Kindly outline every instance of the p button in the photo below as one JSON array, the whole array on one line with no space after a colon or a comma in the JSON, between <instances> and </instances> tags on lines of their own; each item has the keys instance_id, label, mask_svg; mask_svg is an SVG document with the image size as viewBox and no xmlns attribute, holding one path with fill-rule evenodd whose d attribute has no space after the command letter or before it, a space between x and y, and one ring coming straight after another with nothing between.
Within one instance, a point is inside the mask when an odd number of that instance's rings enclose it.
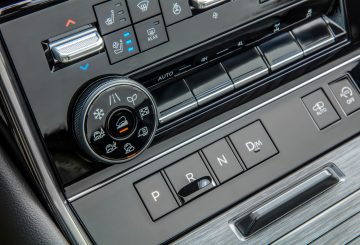
<instances>
[{"instance_id":1,"label":"p button","mask_svg":"<svg viewBox=\"0 0 360 245\"><path fill-rule=\"evenodd\" d=\"M155 220L170 212L178 207L178 205L173 196L161 174L157 173L138 183L135 186L137 190L149 213L153 220Z\"/></svg>"}]
</instances>

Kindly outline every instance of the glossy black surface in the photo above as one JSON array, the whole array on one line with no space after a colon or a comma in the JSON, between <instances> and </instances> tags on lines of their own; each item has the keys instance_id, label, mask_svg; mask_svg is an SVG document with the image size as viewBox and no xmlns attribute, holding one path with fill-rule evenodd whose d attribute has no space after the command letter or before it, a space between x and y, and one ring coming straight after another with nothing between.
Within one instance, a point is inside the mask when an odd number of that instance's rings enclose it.
<instances>
[{"instance_id":1,"label":"glossy black surface","mask_svg":"<svg viewBox=\"0 0 360 245\"><path fill-rule=\"evenodd\" d=\"M129 75L136 79L147 76L148 72L157 74L157 70L201 53L210 48L216 47L222 50L230 44L222 42L225 38L222 34L213 39L211 44L207 40L204 46L196 44L196 39L207 38L224 31L223 27L211 28L212 33L206 33L204 29L197 26L198 31L203 29L204 33L189 33L186 38L177 36L180 32L175 31L189 26L189 21L205 18L201 23L208 24L206 12L185 20L168 28L169 42L146 52L110 66L107 55L103 53L54 72L50 71L44 52L44 48L41 42L49 38L90 23L96 23L95 13L92 7L101 1L86 1L66 2L47 9L2 25L1 30L14 63L26 95L31 105L31 109L47 146L58 169L63 183L68 184L79 178L95 172L104 166L95 162L90 162L87 156L78 153L80 151L74 139L70 120L68 115L72 114L72 109L77 98L85 86L93 82L95 78L110 74ZM223 19L223 24L236 23L236 27L245 21L264 14L271 13L275 16L281 15L283 11L276 12L272 11L275 6L288 6L294 2L284 1L270 2L259 7L256 2L249 0L247 7L253 10L253 14L249 14L247 10L243 9L244 15L234 15L237 20ZM309 5L314 6L314 18L318 13L329 13L327 0L320 1L303 1L297 2L296 15L291 15L285 11L285 17L292 16L302 16L301 21L306 17ZM239 39L242 35L251 36L251 33L262 33L256 28L251 28L244 32L237 28L230 34L233 38L230 51L239 50L239 46L233 45L239 43ZM184 46L191 47L187 52L180 52L175 56L152 64L147 71L141 70L130 72L154 60L154 56L160 59ZM137 161L124 164L114 174L134 166L142 160L147 158L154 153L148 152ZM232 102L229 99L228 106L219 111L214 106L202 108L203 112L212 109L207 113L208 117L213 113L217 114L230 106ZM224 11L232 5L236 6L240 2L232 2L215 8L212 10ZM24 55L28 57L36 57L37 62L30 67L28 61L23 59ZM76 24L66 27L69 18L76 20ZM207 116L203 117L201 113L197 113L196 117L206 120ZM79 68L89 63L88 69L84 71ZM229 98L225 97L216 102L220 104ZM197 118L193 121L185 127L191 127L192 123L197 123ZM264 35L268 37L269 29L265 28ZM17 28L25 31L13 32ZM32 21L36 19L38 24L34 25ZM202 66L212 65L210 61ZM171 127L177 123L174 121L171 125L166 126ZM149 69L155 65L158 69ZM274 81L271 86L278 86ZM187 118L194 116L188 113ZM172 130L170 136L177 131ZM300 19L295 18L295 24ZM190 70L190 74L197 70ZM65 142L59 145L58 141ZM267 83L261 83L262 87ZM35 31L37 35L32 35Z\"/></svg>"}]
</instances>

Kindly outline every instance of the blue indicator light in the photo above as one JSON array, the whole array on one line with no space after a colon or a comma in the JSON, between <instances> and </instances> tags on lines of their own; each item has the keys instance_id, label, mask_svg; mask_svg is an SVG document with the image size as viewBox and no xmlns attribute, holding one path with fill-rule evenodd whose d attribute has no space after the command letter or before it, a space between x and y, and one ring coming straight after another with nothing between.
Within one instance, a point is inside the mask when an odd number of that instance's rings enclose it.
<instances>
[{"instance_id":1,"label":"blue indicator light","mask_svg":"<svg viewBox=\"0 0 360 245\"><path fill-rule=\"evenodd\" d=\"M134 51L134 47L129 47L128 50L128 52L130 52Z\"/></svg>"},{"instance_id":2,"label":"blue indicator light","mask_svg":"<svg viewBox=\"0 0 360 245\"><path fill-rule=\"evenodd\" d=\"M130 32L127 32L122 35L125 37L129 37L130 36Z\"/></svg>"},{"instance_id":3,"label":"blue indicator light","mask_svg":"<svg viewBox=\"0 0 360 245\"><path fill-rule=\"evenodd\" d=\"M128 45L132 43L132 40L127 40L126 43Z\"/></svg>"}]
</instances>

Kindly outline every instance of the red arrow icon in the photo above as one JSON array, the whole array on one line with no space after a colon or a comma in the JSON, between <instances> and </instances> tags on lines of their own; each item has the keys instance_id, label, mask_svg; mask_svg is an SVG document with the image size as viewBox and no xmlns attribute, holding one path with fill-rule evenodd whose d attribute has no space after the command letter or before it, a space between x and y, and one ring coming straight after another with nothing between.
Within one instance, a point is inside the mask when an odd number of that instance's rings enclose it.
<instances>
[{"instance_id":1,"label":"red arrow icon","mask_svg":"<svg viewBox=\"0 0 360 245\"><path fill-rule=\"evenodd\" d=\"M71 25L75 25L76 23L76 21L71 19L68 19L65 26L68 27Z\"/></svg>"}]
</instances>

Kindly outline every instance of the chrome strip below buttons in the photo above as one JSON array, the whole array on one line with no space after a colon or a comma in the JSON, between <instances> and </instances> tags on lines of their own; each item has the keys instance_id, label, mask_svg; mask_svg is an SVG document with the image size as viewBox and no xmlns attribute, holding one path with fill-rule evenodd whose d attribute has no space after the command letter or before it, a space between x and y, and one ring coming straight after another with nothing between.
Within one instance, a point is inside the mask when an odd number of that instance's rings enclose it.
<instances>
[{"instance_id":1,"label":"chrome strip below buttons","mask_svg":"<svg viewBox=\"0 0 360 245\"><path fill-rule=\"evenodd\" d=\"M192 0L192 4L195 8L200 9L206 9L212 6L219 4L223 2L225 2L225 0Z\"/></svg>"},{"instance_id":2,"label":"chrome strip below buttons","mask_svg":"<svg viewBox=\"0 0 360 245\"><path fill-rule=\"evenodd\" d=\"M65 63L69 63L79 59L93 54L100 51L104 48L104 43L102 38L95 27L90 29L86 30L78 33L59 40L55 42L49 44L49 47L54 58L55 62Z\"/></svg>"}]
</instances>

